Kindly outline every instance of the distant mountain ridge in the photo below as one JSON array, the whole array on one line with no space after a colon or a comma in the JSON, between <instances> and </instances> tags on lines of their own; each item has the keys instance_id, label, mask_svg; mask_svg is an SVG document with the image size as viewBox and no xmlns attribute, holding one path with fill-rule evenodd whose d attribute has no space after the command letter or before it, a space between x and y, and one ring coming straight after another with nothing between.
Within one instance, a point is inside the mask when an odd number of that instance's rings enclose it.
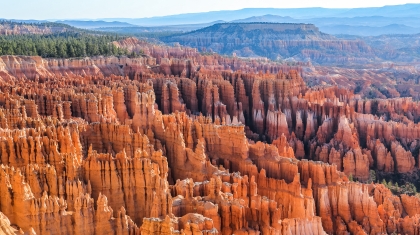
<instances>
[{"instance_id":1,"label":"distant mountain ridge","mask_svg":"<svg viewBox=\"0 0 420 235\"><path fill-rule=\"evenodd\" d=\"M235 10L228 10L208 12L198 13L191 13L176 15L164 16L145 18L103 18L99 20L108 21L118 21L125 22L142 26L157 26L170 25L193 24L199 24L222 20L223 21L231 21L239 19L268 14L279 15L286 15L294 17L307 16L305 17L326 16L342 13L349 9L337 9L315 8L278 9L272 8L245 8L247 9Z\"/></svg>"},{"instance_id":2,"label":"distant mountain ridge","mask_svg":"<svg viewBox=\"0 0 420 235\"><path fill-rule=\"evenodd\" d=\"M115 21L126 22L132 24L144 26L157 26L168 25L191 24L201 24L220 20L227 21L234 21L239 19L243 19L251 17L267 15L276 15L284 17L291 17L297 19L303 19L333 17L343 18L344 17L355 17L378 16L394 18L392 17L420 17L420 4L405 4L403 5L396 5L379 7L357 8L347 8L343 9L315 7L311 8L248 8L237 10L230 10L183 14L175 15L133 19L127 18L104 18L99 20L110 21Z\"/></svg>"},{"instance_id":3,"label":"distant mountain ridge","mask_svg":"<svg viewBox=\"0 0 420 235\"><path fill-rule=\"evenodd\" d=\"M16 20L12 21L6 20L0 20L0 36L5 35L46 35L55 34L70 33L79 34L102 35L109 35L109 32L103 31L98 31L81 28L75 27L67 24L54 22L32 21L22 21Z\"/></svg>"},{"instance_id":4,"label":"distant mountain ridge","mask_svg":"<svg viewBox=\"0 0 420 235\"><path fill-rule=\"evenodd\" d=\"M57 23L61 23L69 25L75 27L87 29L91 29L105 27L132 27L137 25L130 24L125 22L112 21L114 22L100 21L89 21L69 20L64 20L62 21L56 21Z\"/></svg>"},{"instance_id":5,"label":"distant mountain ridge","mask_svg":"<svg viewBox=\"0 0 420 235\"><path fill-rule=\"evenodd\" d=\"M321 31L329 34L338 35L346 34L350 35L367 36L376 36L384 34L411 34L420 33L420 4L405 4L403 5L394 5L390 6L346 9L324 8L319 7L307 8L248 8L237 10L228 10L174 15L143 18L106 18L90 20L83 19L65 20L53 20L51 21L65 23L75 27L120 33L134 35L139 33L160 32L164 34L173 34L173 32L184 32L196 30L205 27L209 26L216 22L264 22L287 23L306 23L315 24ZM25 20L15 20L10 21L30 23L46 22L47 21Z\"/></svg>"},{"instance_id":6,"label":"distant mountain ridge","mask_svg":"<svg viewBox=\"0 0 420 235\"><path fill-rule=\"evenodd\" d=\"M420 28L415 28L400 24L390 24L390 25L378 27L364 26L343 25L339 25L325 26L321 27L322 31L327 33L334 34L346 34L350 35L369 36L376 36L390 34L415 34L420 33Z\"/></svg>"},{"instance_id":7,"label":"distant mountain ridge","mask_svg":"<svg viewBox=\"0 0 420 235\"><path fill-rule=\"evenodd\" d=\"M148 30L155 32L162 31L163 27L168 31L191 31L208 26L213 22L264 22L287 23L307 23L314 24L323 32L336 35L343 34L347 34L363 36L375 36L383 34L411 34L420 32L420 4L406 4L401 5L378 7L347 9L309 8L280 9L270 8L253 8L237 10L185 14L157 17L130 19L119 18L117 19L101 19L105 21L114 21L125 22L143 27L148 27ZM127 31L127 29L121 29L120 31ZM100 30L106 30L105 27ZM116 31L115 27L112 31Z\"/></svg>"},{"instance_id":8,"label":"distant mountain ridge","mask_svg":"<svg viewBox=\"0 0 420 235\"><path fill-rule=\"evenodd\" d=\"M143 33L150 32L148 33L157 32L188 32L203 28L219 23L226 23L223 21L215 21L217 22L213 22L202 24L197 24L175 25L160 26L152 27L137 26L123 27L105 27L95 28L95 30L111 32L135 35L139 33Z\"/></svg>"}]
</instances>

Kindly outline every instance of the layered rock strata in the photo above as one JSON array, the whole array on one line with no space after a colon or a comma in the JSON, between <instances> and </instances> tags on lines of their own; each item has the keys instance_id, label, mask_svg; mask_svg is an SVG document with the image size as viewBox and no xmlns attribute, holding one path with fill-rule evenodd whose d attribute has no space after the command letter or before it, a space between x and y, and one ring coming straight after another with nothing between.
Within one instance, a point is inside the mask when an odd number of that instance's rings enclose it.
<instances>
[{"instance_id":1,"label":"layered rock strata","mask_svg":"<svg viewBox=\"0 0 420 235\"><path fill-rule=\"evenodd\" d=\"M416 197L394 195L383 184L363 184L369 180L371 170L392 174L410 174L418 170L418 151L420 134L418 104L409 100L392 100L389 107L380 100L364 100L349 91L335 87L309 89L305 85L298 69L238 60L238 69L227 68L234 60L216 56L202 56L189 49L158 47L132 42L131 48L149 48L148 56L139 59L117 58L101 58L78 60L47 60L36 57L1 57L0 72L0 149L1 153L0 182L0 228L6 235L20 231L29 234L355 234L384 234L388 233L417 234L420 200ZM394 119L384 119L382 114L395 113ZM398 123L396 117L407 117ZM360 182L350 182L352 177Z\"/></svg>"}]
</instances>

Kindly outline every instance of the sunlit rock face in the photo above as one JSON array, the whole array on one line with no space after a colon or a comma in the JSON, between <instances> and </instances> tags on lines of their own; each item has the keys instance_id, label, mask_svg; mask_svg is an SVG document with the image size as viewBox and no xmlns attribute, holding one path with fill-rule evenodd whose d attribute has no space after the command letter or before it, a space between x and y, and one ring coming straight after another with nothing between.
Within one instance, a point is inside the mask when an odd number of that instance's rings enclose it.
<instances>
[{"instance_id":1,"label":"sunlit rock face","mask_svg":"<svg viewBox=\"0 0 420 235\"><path fill-rule=\"evenodd\" d=\"M394 195L385 185L372 183L371 170L381 174L409 176L417 174L420 142L419 104L407 98L363 100L351 90L334 87L308 88L302 78L302 69L274 63L200 54L192 48L158 46L132 39L114 43L122 47L144 51L144 57L134 59L110 57L60 60L35 57L3 56L0 61L0 225L2 234L187 234L388 234L392 233L417 234L420 199L414 196Z\"/></svg>"}]
</instances>

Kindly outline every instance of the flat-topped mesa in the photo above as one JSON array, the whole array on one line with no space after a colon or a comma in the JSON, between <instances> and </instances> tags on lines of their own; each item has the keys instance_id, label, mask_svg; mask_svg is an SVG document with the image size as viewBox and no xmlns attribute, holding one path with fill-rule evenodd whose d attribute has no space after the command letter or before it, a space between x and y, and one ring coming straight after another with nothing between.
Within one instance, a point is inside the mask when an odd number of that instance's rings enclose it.
<instances>
[{"instance_id":1,"label":"flat-topped mesa","mask_svg":"<svg viewBox=\"0 0 420 235\"><path fill-rule=\"evenodd\" d=\"M300 35L314 36L318 36L324 39L334 39L334 37L320 32L316 26L312 24L306 24L284 23L219 23L208 27L187 33L183 35L176 37L176 39L184 37L192 37L192 35L203 35L207 33L214 32L219 35L224 33L229 32L233 34L239 32L251 32L256 31L271 32L270 36L275 35L274 37L280 39L286 40L287 39L292 40L292 38L299 38ZM269 36L262 34L264 38L269 38ZM173 40L170 36L167 40ZM212 37L216 38L215 35Z\"/></svg>"},{"instance_id":2,"label":"flat-topped mesa","mask_svg":"<svg viewBox=\"0 0 420 235\"><path fill-rule=\"evenodd\" d=\"M274 60L280 58L292 58L299 61L313 61L319 63L328 63L335 62L342 63L345 61L366 61L367 58L374 58L373 50L364 41L358 40L345 40L320 32L317 27L311 24L269 23L219 23L208 27L185 33L169 36L162 38L163 41L169 43L179 43L185 46L196 48L203 51L211 50L221 54L235 55L241 57L248 57L265 61L267 57ZM346 54L351 56L346 58Z\"/></svg>"},{"instance_id":3,"label":"flat-topped mesa","mask_svg":"<svg viewBox=\"0 0 420 235\"><path fill-rule=\"evenodd\" d=\"M297 31L304 31L308 32L319 33L319 30L315 25L311 24L288 23L260 23L254 22L256 23L250 22L252 23L219 23L214 25L213 27L219 27L225 29L234 26L240 27L244 30L255 30L257 29L264 30L268 29L273 30L278 33L284 32Z\"/></svg>"}]
</instances>

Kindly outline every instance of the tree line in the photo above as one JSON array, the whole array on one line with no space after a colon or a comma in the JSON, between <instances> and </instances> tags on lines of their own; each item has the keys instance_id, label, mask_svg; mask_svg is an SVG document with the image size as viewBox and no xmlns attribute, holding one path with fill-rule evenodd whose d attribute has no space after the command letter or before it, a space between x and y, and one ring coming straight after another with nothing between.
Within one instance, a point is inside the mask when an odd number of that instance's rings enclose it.
<instances>
[{"instance_id":1,"label":"tree line","mask_svg":"<svg viewBox=\"0 0 420 235\"><path fill-rule=\"evenodd\" d=\"M79 32L86 31L88 30L79 29L66 24L53 22L49 22L33 21L30 20L26 21L25 20L21 21L1 20L0 21L0 25L9 25L13 27L14 26L26 26L45 27L57 27L66 28L70 30L79 31L77 30L81 31Z\"/></svg>"},{"instance_id":2,"label":"tree line","mask_svg":"<svg viewBox=\"0 0 420 235\"><path fill-rule=\"evenodd\" d=\"M97 56L101 55L106 56L119 56L123 55L134 56L125 49L117 47L111 43L114 41L123 39L123 36L111 35L102 35L70 32L61 33L44 35L6 35L0 36L0 55L16 55L37 56L41 56L45 58L65 58L76 57Z\"/></svg>"}]
</instances>

